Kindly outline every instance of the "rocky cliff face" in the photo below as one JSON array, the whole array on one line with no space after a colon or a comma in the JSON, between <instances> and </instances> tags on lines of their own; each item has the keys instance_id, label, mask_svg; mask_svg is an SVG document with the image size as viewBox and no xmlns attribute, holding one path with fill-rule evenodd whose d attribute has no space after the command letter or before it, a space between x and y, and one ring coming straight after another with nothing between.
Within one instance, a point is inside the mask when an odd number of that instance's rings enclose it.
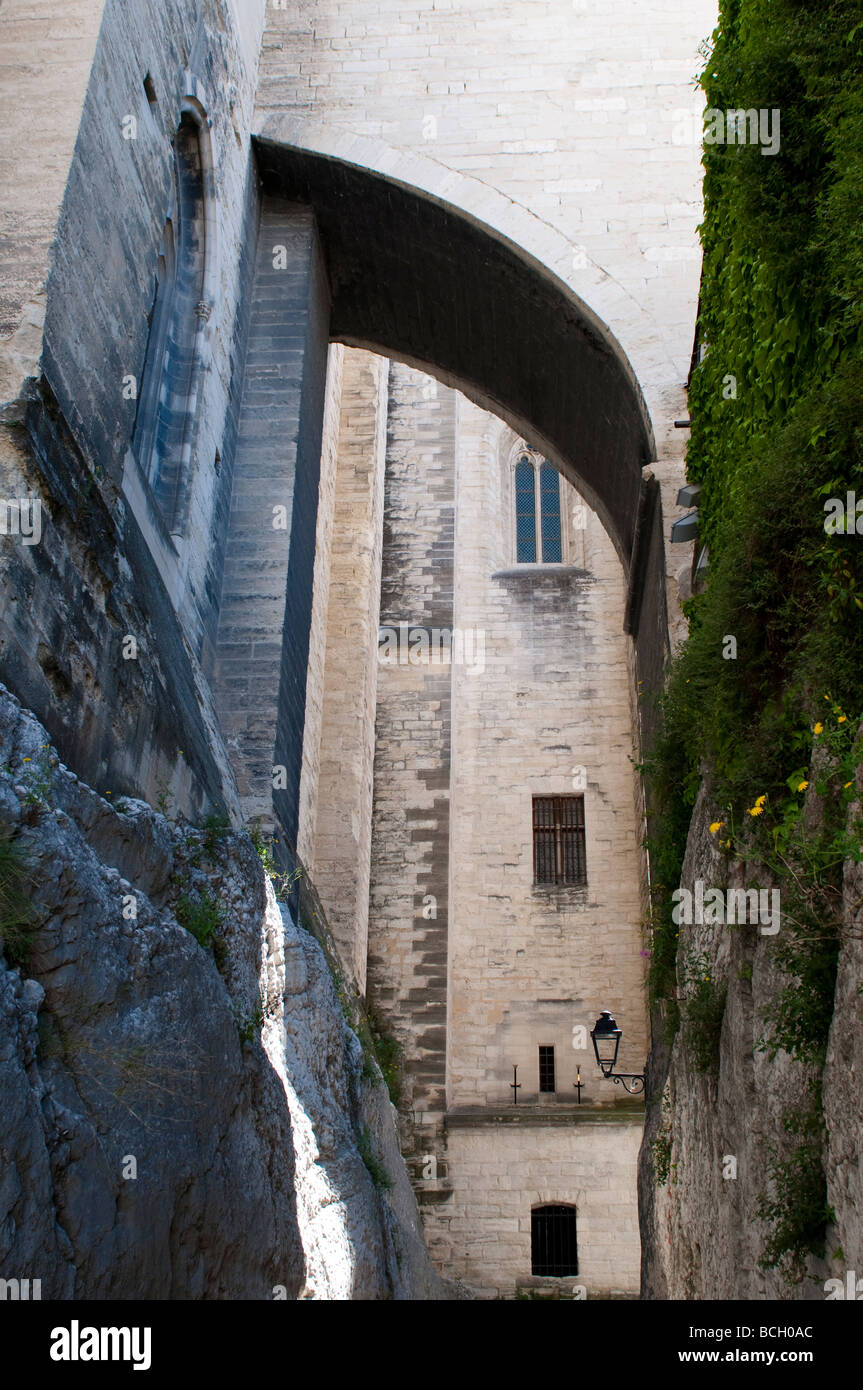
<instances>
[{"instance_id":1,"label":"rocky cliff face","mask_svg":"<svg viewBox=\"0 0 863 1390\"><path fill-rule=\"evenodd\" d=\"M214 823L203 833L170 821L143 802L100 797L59 763L42 726L0 686L0 830L7 846L0 870L0 1034L4 1103L0 1158L0 1277L42 1280L42 1298L213 1299L428 1299L448 1296L427 1260L413 1195L398 1149L393 1109L377 1068L346 1023L321 947L278 903L251 841Z\"/></svg>"},{"instance_id":2,"label":"rocky cliff face","mask_svg":"<svg viewBox=\"0 0 863 1390\"><path fill-rule=\"evenodd\" d=\"M698 1035L684 1022L669 1051L658 1037L651 1059L654 1097L661 1093L649 1113L641 1156L639 1181L643 1261L642 1297L665 1299L823 1299L828 1278L846 1281L850 1269L863 1277L863 1191L858 1153L863 1114L860 1080L863 1075L863 954L860 907L863 871L849 862L845 874L845 905L833 1018L822 1082L826 1140L822 1158L834 1220L828 1228L824 1259L808 1258L797 1282L788 1282L778 1270L760 1267L770 1227L760 1216L762 1198L776 1200L776 1164L792 1164L782 1184L791 1197L792 1220L808 1199L805 1173L793 1167L801 1136L794 1126L810 1109L820 1070L779 1051L773 1060L759 1045L768 1010L787 980L776 967L776 935L758 925L681 925L677 991L685 1004L700 980L727 992L713 1040L702 1031L703 1055L698 1057ZM709 830L712 814L708 794L703 788L693 814L681 883L693 893L697 882L733 889L743 884L744 866L724 861Z\"/></svg>"}]
</instances>

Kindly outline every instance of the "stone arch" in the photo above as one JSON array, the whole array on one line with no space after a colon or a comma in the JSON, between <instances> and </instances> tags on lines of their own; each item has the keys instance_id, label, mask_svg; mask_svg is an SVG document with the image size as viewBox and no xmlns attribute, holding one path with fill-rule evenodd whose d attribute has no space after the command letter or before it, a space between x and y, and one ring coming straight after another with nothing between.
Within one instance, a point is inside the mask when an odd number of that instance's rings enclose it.
<instances>
[{"instance_id":1,"label":"stone arch","mask_svg":"<svg viewBox=\"0 0 863 1390\"><path fill-rule=\"evenodd\" d=\"M649 412L627 353L607 324L620 319L632 340L653 345L639 350L649 379L655 365L645 354L658 348L646 314L601 268L590 262L583 266L570 242L541 219L487 185L411 153L279 115L262 120L255 142L264 188L272 194L313 207L322 239L332 292L330 337L402 361L438 377L505 421L559 467L602 519L629 573L637 534L643 467L655 457Z\"/></svg>"},{"instance_id":2,"label":"stone arch","mask_svg":"<svg viewBox=\"0 0 863 1390\"><path fill-rule=\"evenodd\" d=\"M305 673L308 664L328 341L363 348L433 375L500 419L559 469L597 515L615 544L629 587L625 626L636 642L637 676L646 691L659 685L668 647L664 553L658 485L647 466L655 454L648 411L626 353L602 320L551 267L574 250L561 235L492 189L426 161L357 139L342 155L332 153L334 136L313 138L286 117L266 118L254 140L261 196L249 342L251 347L232 488L243 505L233 508L219 618L217 694L246 812L279 821L287 845L296 847L305 722ZM254 669L258 704L252 712L241 686ZM609 309L614 291L596 271Z\"/></svg>"}]
</instances>

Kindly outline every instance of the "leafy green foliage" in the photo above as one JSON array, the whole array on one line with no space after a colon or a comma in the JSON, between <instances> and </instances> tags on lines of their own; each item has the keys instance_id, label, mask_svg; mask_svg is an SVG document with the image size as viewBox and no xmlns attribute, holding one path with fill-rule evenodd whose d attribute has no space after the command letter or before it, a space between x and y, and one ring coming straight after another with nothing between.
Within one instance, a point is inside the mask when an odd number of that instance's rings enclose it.
<instances>
[{"instance_id":1,"label":"leafy green foliage","mask_svg":"<svg viewBox=\"0 0 863 1390\"><path fill-rule=\"evenodd\" d=\"M26 966L33 940L32 930L33 912L27 891L31 878L27 858L21 849L8 838L0 840L0 944L10 964L14 967Z\"/></svg>"},{"instance_id":2,"label":"leafy green foliage","mask_svg":"<svg viewBox=\"0 0 863 1390\"><path fill-rule=\"evenodd\" d=\"M224 815L213 813L206 817L203 827L204 843L204 850L208 858L213 858L220 844L229 831L230 823Z\"/></svg>"},{"instance_id":3,"label":"leafy green foliage","mask_svg":"<svg viewBox=\"0 0 863 1390\"><path fill-rule=\"evenodd\" d=\"M263 1001L255 1008L244 1012L239 1006L235 1004L234 1013L239 1036L242 1043L249 1044L255 1040L264 1024L265 1014L265 1007Z\"/></svg>"},{"instance_id":4,"label":"leafy green foliage","mask_svg":"<svg viewBox=\"0 0 863 1390\"><path fill-rule=\"evenodd\" d=\"M858 0L723 0L702 82L708 108L780 111L782 148L772 157L755 145L706 145L699 338L707 351L691 377L688 477L700 482L699 541L710 548L707 587L686 606L690 634L674 662L662 700L663 729L644 768L654 810L651 838L652 922L651 997L674 1023L678 1011L679 937L670 912L670 894L678 886L691 810L704 779L714 796L717 844L782 890L782 923L779 937L766 943L783 981L768 1007L762 1045L773 1057L781 1049L812 1070L812 1105L793 1154L772 1157L770 1196L763 1199L766 1266L799 1273L807 1254L818 1252L827 1215L822 1163L823 1125L818 1081L832 1010L842 919L843 861L860 858L860 826L847 827L862 750L854 742L863 707L863 535L825 528L825 503L852 493L863 501L863 224L863 8ZM683 1003L684 1040L706 1062L721 1018L719 992L698 988ZM726 637L736 638L737 659L727 659Z\"/></svg>"},{"instance_id":5,"label":"leafy green foliage","mask_svg":"<svg viewBox=\"0 0 863 1390\"><path fill-rule=\"evenodd\" d=\"M827 1199L827 1188L822 1159L823 1135L820 1107L816 1106L805 1116L792 1113L785 1116L785 1129L798 1136L800 1141L787 1157L779 1157L775 1146L769 1149L768 1174L770 1192L759 1200L758 1217L770 1226L759 1265L765 1269L779 1269L788 1284L798 1283L805 1272L806 1255L824 1256L827 1225L835 1218Z\"/></svg>"},{"instance_id":6,"label":"leafy green foliage","mask_svg":"<svg viewBox=\"0 0 863 1390\"><path fill-rule=\"evenodd\" d=\"M672 1137L669 1131L663 1129L651 1145L654 1178L658 1186L665 1186L671 1173Z\"/></svg>"},{"instance_id":7,"label":"leafy green foliage","mask_svg":"<svg viewBox=\"0 0 863 1390\"><path fill-rule=\"evenodd\" d=\"M685 1039L688 1051L697 1070L705 1074L718 1066L721 1031L727 995L727 983L715 978L708 958L704 955L690 956L686 966L687 999L684 1007Z\"/></svg>"},{"instance_id":8,"label":"leafy green foliage","mask_svg":"<svg viewBox=\"0 0 863 1390\"><path fill-rule=\"evenodd\" d=\"M367 1128L363 1128L357 1138L357 1145L359 1152L375 1186L380 1190L390 1190L394 1184L384 1164L374 1151L370 1132Z\"/></svg>"},{"instance_id":9,"label":"leafy green foliage","mask_svg":"<svg viewBox=\"0 0 863 1390\"><path fill-rule=\"evenodd\" d=\"M175 914L180 924L186 928L204 949L212 947L222 924L221 911L219 904L207 890L202 890L193 896L185 893L181 895L175 906Z\"/></svg>"}]
</instances>

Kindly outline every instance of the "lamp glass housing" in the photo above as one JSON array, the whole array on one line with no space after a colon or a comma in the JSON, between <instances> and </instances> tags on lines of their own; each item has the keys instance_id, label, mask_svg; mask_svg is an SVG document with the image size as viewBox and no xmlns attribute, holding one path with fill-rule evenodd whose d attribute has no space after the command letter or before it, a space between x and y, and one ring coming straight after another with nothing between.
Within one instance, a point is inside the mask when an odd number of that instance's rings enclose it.
<instances>
[{"instance_id":1,"label":"lamp glass housing","mask_svg":"<svg viewBox=\"0 0 863 1390\"><path fill-rule=\"evenodd\" d=\"M613 1017L609 1011L603 1011L596 1023L591 1033L597 1062L605 1076L610 1076L615 1068L622 1034Z\"/></svg>"}]
</instances>

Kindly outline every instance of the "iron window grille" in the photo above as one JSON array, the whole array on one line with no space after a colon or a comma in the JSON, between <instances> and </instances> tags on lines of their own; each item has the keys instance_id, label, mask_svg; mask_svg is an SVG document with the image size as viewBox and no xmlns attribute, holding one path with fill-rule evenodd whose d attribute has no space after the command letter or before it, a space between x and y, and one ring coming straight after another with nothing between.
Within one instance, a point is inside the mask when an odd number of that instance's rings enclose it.
<instances>
[{"instance_id":1,"label":"iron window grille","mask_svg":"<svg viewBox=\"0 0 863 1390\"><path fill-rule=\"evenodd\" d=\"M534 882L539 885L587 886L586 866L584 797L579 795L562 797L533 797L533 812Z\"/></svg>"},{"instance_id":2,"label":"iron window grille","mask_svg":"<svg viewBox=\"0 0 863 1390\"><path fill-rule=\"evenodd\" d=\"M534 1276L545 1276L558 1277L578 1274L576 1207L561 1205L547 1205L531 1209L531 1271Z\"/></svg>"}]
</instances>

